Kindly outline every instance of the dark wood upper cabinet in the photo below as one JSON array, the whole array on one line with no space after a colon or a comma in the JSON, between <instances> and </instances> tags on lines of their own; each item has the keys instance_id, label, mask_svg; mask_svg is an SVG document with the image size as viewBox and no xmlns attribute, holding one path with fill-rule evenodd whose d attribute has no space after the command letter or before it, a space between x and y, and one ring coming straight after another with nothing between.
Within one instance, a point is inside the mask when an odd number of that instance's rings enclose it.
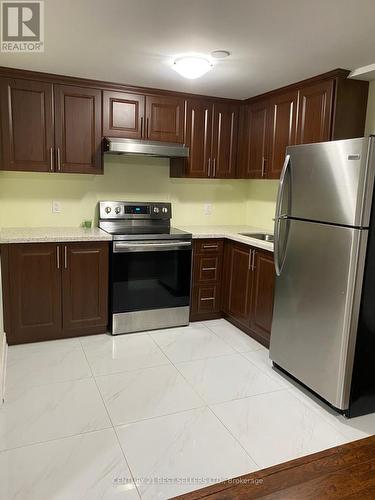
<instances>
[{"instance_id":1,"label":"dark wood upper cabinet","mask_svg":"<svg viewBox=\"0 0 375 500\"><path fill-rule=\"evenodd\" d=\"M141 139L143 135L144 114L145 102L145 96L140 94L135 94L107 91L103 91L103 135L110 137L117 137L135 139Z\"/></svg>"},{"instance_id":2,"label":"dark wood upper cabinet","mask_svg":"<svg viewBox=\"0 0 375 500\"><path fill-rule=\"evenodd\" d=\"M95 174L102 173L102 155L101 126L102 122L101 101L101 91L96 89L70 86L54 85L55 105L55 139L57 171L72 173L90 173Z\"/></svg>"},{"instance_id":3,"label":"dark wood upper cabinet","mask_svg":"<svg viewBox=\"0 0 375 500\"><path fill-rule=\"evenodd\" d=\"M225 244L224 263L224 285L225 295L223 299L223 309L226 314L230 316L245 327L249 327L251 300L251 280L252 276L250 267L251 251L251 246L229 242Z\"/></svg>"},{"instance_id":4,"label":"dark wood upper cabinet","mask_svg":"<svg viewBox=\"0 0 375 500\"><path fill-rule=\"evenodd\" d=\"M203 99L191 99L187 101L186 112L186 144L189 148L189 157L187 161L186 171L184 172L184 176L189 177L201 177L205 178L209 176L211 165L211 149L212 127L212 104Z\"/></svg>"},{"instance_id":5,"label":"dark wood upper cabinet","mask_svg":"<svg viewBox=\"0 0 375 500\"><path fill-rule=\"evenodd\" d=\"M53 148L54 144L52 83L4 78L0 82L0 88L1 98L0 102L1 114L2 154L1 169L8 170L39 171L44 172L54 170Z\"/></svg>"},{"instance_id":6,"label":"dark wood upper cabinet","mask_svg":"<svg viewBox=\"0 0 375 500\"><path fill-rule=\"evenodd\" d=\"M296 144L304 144L327 141L331 138L331 133L333 96L334 80L327 80L302 88L299 92L298 121L297 128L297 135Z\"/></svg>"},{"instance_id":7,"label":"dark wood upper cabinet","mask_svg":"<svg viewBox=\"0 0 375 500\"><path fill-rule=\"evenodd\" d=\"M176 143L184 143L184 116L185 102L183 98L171 96L154 96L146 95L146 110L145 114L146 118L145 138L151 140L156 141Z\"/></svg>"},{"instance_id":8,"label":"dark wood upper cabinet","mask_svg":"<svg viewBox=\"0 0 375 500\"><path fill-rule=\"evenodd\" d=\"M186 144L189 148L189 157L185 163L171 161L171 177L179 177L212 178L236 178L239 107L236 103L213 101L208 99L198 98L196 99L188 99L186 105Z\"/></svg>"},{"instance_id":9,"label":"dark wood upper cabinet","mask_svg":"<svg viewBox=\"0 0 375 500\"><path fill-rule=\"evenodd\" d=\"M3 246L2 251L6 254L5 259L6 265L2 262L4 275L3 279L6 284L4 288L9 290L4 299L4 311L7 318L7 340L10 345L14 344L60 338L62 334L61 287L61 269L60 246L55 244L15 244Z\"/></svg>"},{"instance_id":10,"label":"dark wood upper cabinet","mask_svg":"<svg viewBox=\"0 0 375 500\"><path fill-rule=\"evenodd\" d=\"M274 96L270 101L270 149L266 169L266 176L269 178L279 178L285 158L286 148L296 143L296 125L297 113L298 91L293 91Z\"/></svg>"},{"instance_id":11,"label":"dark wood upper cabinet","mask_svg":"<svg viewBox=\"0 0 375 500\"><path fill-rule=\"evenodd\" d=\"M270 106L268 101L263 101L250 105L242 106L240 124L239 146L238 150L239 160L239 169L238 176L242 178L263 178L266 173L266 166L268 159L269 137L269 128Z\"/></svg>"},{"instance_id":12,"label":"dark wood upper cabinet","mask_svg":"<svg viewBox=\"0 0 375 500\"><path fill-rule=\"evenodd\" d=\"M107 309L108 263L108 243L94 242L68 244L63 246L62 273L63 307L63 330L67 331L96 329L101 326L105 328L108 322Z\"/></svg>"},{"instance_id":13,"label":"dark wood upper cabinet","mask_svg":"<svg viewBox=\"0 0 375 500\"><path fill-rule=\"evenodd\" d=\"M275 277L275 272L273 254L269 252L256 249L254 249L255 253L254 258L253 278L251 300L250 328L253 333L263 338L266 344L269 345L271 331L273 312L274 297Z\"/></svg>"},{"instance_id":14,"label":"dark wood upper cabinet","mask_svg":"<svg viewBox=\"0 0 375 500\"><path fill-rule=\"evenodd\" d=\"M216 178L234 178L236 173L237 149L238 129L239 107L237 104L218 102L213 105L213 122L212 145L212 176Z\"/></svg>"}]
</instances>

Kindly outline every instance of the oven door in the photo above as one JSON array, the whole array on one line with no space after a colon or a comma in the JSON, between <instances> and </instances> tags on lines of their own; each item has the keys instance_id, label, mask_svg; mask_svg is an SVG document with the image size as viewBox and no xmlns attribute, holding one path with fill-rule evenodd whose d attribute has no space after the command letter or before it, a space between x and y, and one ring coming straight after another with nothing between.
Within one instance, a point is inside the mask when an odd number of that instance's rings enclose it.
<instances>
[{"instance_id":1,"label":"oven door","mask_svg":"<svg viewBox=\"0 0 375 500\"><path fill-rule=\"evenodd\" d=\"M149 241L113 242L113 249L111 271L111 306L113 318L112 333L126 333L143 330L177 326L188 323L189 313L191 270L191 241L170 240L160 241Z\"/></svg>"}]
</instances>

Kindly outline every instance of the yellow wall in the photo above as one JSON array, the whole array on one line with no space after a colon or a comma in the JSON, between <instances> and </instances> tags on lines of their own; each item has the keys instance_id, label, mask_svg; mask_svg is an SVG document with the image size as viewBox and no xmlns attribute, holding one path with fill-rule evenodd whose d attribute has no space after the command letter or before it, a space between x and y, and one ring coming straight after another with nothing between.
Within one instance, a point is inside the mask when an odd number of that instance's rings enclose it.
<instances>
[{"instance_id":1,"label":"yellow wall","mask_svg":"<svg viewBox=\"0 0 375 500\"><path fill-rule=\"evenodd\" d=\"M250 180L248 188L247 215L247 224L272 231L274 224L272 219L274 218L276 200L278 185L278 180Z\"/></svg>"},{"instance_id":2,"label":"yellow wall","mask_svg":"<svg viewBox=\"0 0 375 500\"><path fill-rule=\"evenodd\" d=\"M173 205L173 221L174 225L195 224L245 224L248 182L239 180L227 181L222 180L170 179L168 160L118 157L109 157L105 163L105 174L101 176L70 174L7 172L0 172L0 227L23 226L77 226L85 219L97 219L96 209L98 200L113 199L136 201L150 200L157 201L171 201ZM52 200L61 201L62 213L52 214ZM203 203L213 203L213 214L208 216L203 215Z\"/></svg>"}]
</instances>

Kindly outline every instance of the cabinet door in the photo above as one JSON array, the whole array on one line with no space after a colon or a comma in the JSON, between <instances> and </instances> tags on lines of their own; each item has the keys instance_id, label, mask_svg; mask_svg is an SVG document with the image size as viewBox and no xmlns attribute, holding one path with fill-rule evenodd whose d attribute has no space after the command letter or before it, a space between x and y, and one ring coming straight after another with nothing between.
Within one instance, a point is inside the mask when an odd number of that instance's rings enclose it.
<instances>
[{"instance_id":1,"label":"cabinet door","mask_svg":"<svg viewBox=\"0 0 375 500\"><path fill-rule=\"evenodd\" d=\"M215 103L213 107L212 159L212 176L218 178L234 178L236 174L237 148L239 110L239 106L235 104L223 103Z\"/></svg>"},{"instance_id":2,"label":"cabinet door","mask_svg":"<svg viewBox=\"0 0 375 500\"><path fill-rule=\"evenodd\" d=\"M57 170L62 172L102 174L101 126L102 122L101 103L101 90L70 86L54 85L55 101L55 142L57 150Z\"/></svg>"},{"instance_id":3,"label":"cabinet door","mask_svg":"<svg viewBox=\"0 0 375 500\"><path fill-rule=\"evenodd\" d=\"M262 337L269 346L271 332L274 298L275 275L273 255L268 252L256 249L255 254L253 275L252 296L251 305L250 326L251 330L256 334Z\"/></svg>"},{"instance_id":4,"label":"cabinet door","mask_svg":"<svg viewBox=\"0 0 375 500\"><path fill-rule=\"evenodd\" d=\"M1 168L5 170L44 171L54 170L53 151L54 143L52 85L48 83L18 79L1 79L0 86L1 99L0 104L1 111L2 155Z\"/></svg>"},{"instance_id":5,"label":"cabinet door","mask_svg":"<svg viewBox=\"0 0 375 500\"><path fill-rule=\"evenodd\" d=\"M143 132L144 107L146 98L142 95L118 92L104 91L103 94L103 136L137 139L141 139Z\"/></svg>"},{"instance_id":6,"label":"cabinet door","mask_svg":"<svg viewBox=\"0 0 375 500\"><path fill-rule=\"evenodd\" d=\"M202 99L191 99L187 101L186 128L186 144L189 148L189 157L187 162L186 177L208 177L211 172L211 146L212 124L212 103L206 101Z\"/></svg>"},{"instance_id":7,"label":"cabinet door","mask_svg":"<svg viewBox=\"0 0 375 500\"><path fill-rule=\"evenodd\" d=\"M185 106L184 99L178 97L168 96L146 96L146 128L145 135L146 139L163 142L184 143L184 112Z\"/></svg>"},{"instance_id":8,"label":"cabinet door","mask_svg":"<svg viewBox=\"0 0 375 500\"><path fill-rule=\"evenodd\" d=\"M244 326L249 328L250 316L250 300L252 276L250 268L250 264L251 246L229 243L225 246L224 269L224 283L223 292L225 296L223 300L223 308L226 313Z\"/></svg>"},{"instance_id":9,"label":"cabinet door","mask_svg":"<svg viewBox=\"0 0 375 500\"><path fill-rule=\"evenodd\" d=\"M299 95L298 125L297 128L297 144L305 144L326 141L330 140L331 136L332 103L333 95L333 90L334 80L329 80L314 84L300 90Z\"/></svg>"},{"instance_id":10,"label":"cabinet door","mask_svg":"<svg viewBox=\"0 0 375 500\"><path fill-rule=\"evenodd\" d=\"M77 330L79 334L105 332L108 321L107 305L108 289L108 242L87 242L64 245L62 264L63 268L62 277L63 303L63 327L65 333Z\"/></svg>"},{"instance_id":11,"label":"cabinet door","mask_svg":"<svg viewBox=\"0 0 375 500\"><path fill-rule=\"evenodd\" d=\"M240 177L245 178L264 178L266 171L266 163L268 159L269 133L269 119L270 109L269 102L262 102L251 105L245 106L242 112L243 116L241 122L241 129L240 134L241 140L239 146L239 153Z\"/></svg>"},{"instance_id":12,"label":"cabinet door","mask_svg":"<svg viewBox=\"0 0 375 500\"><path fill-rule=\"evenodd\" d=\"M278 95L272 98L270 105L270 155L268 164L266 167L266 176L269 178L279 178L285 158L286 150L287 146L295 144L296 134L296 124L298 93L296 90L288 93Z\"/></svg>"},{"instance_id":13,"label":"cabinet door","mask_svg":"<svg viewBox=\"0 0 375 500\"><path fill-rule=\"evenodd\" d=\"M8 268L5 272L9 272L9 303L3 305L7 308L8 321L7 339L9 344L14 344L54 339L62 337L61 320L61 269L60 246L55 244L45 244L34 243L30 244L17 244L9 245Z\"/></svg>"}]
</instances>

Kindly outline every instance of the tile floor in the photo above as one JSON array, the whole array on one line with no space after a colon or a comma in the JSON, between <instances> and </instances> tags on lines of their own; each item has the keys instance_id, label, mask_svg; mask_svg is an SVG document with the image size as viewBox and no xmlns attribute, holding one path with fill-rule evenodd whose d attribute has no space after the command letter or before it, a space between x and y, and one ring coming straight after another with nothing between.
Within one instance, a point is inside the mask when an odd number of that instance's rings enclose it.
<instances>
[{"instance_id":1,"label":"tile floor","mask_svg":"<svg viewBox=\"0 0 375 500\"><path fill-rule=\"evenodd\" d=\"M224 320L215 320L180 328L114 337L105 335L10 347L8 359L7 400L0 410L0 500L72 500L125 499L162 500L222 480L370 435L375 433L375 415L348 420L336 414L271 368L267 350Z\"/></svg>"}]
</instances>

